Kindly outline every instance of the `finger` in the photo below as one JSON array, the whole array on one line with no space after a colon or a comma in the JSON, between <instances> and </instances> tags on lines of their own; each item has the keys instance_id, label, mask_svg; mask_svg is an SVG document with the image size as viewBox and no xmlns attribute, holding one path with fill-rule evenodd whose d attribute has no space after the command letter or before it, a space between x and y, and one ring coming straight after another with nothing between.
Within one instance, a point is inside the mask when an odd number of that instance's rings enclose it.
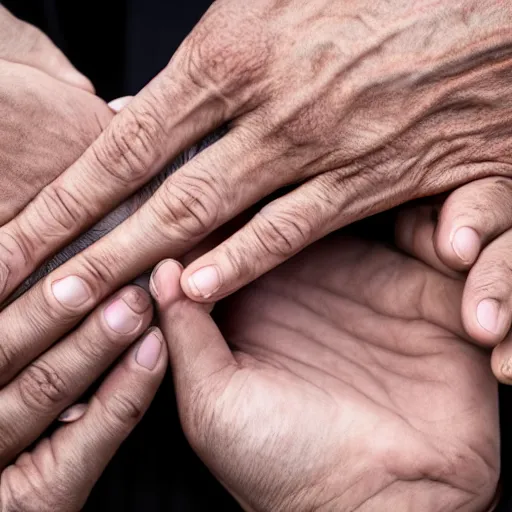
<instances>
[{"instance_id":1,"label":"finger","mask_svg":"<svg viewBox=\"0 0 512 512\"><path fill-rule=\"evenodd\" d=\"M326 193L318 187L317 180L312 180L280 198L269 203L244 226L224 242L211 251L196 260L186 268L181 280L182 288L188 296L197 301L215 301L237 290L288 259L310 244L338 228L359 219L362 213L343 206L343 201L350 202L350 198L337 197L338 203L334 208L330 190ZM339 211L343 211L343 220L338 219Z\"/></svg>"},{"instance_id":2,"label":"finger","mask_svg":"<svg viewBox=\"0 0 512 512\"><path fill-rule=\"evenodd\" d=\"M500 177L493 177L479 180L469 183L452 192L444 204L439 217L438 228L435 239L437 252L444 263L454 270L466 270L474 264L482 248L512 226L512 179Z\"/></svg>"},{"instance_id":3,"label":"finger","mask_svg":"<svg viewBox=\"0 0 512 512\"><path fill-rule=\"evenodd\" d=\"M234 162L242 154L247 155L247 142L232 133L206 149L175 174L168 178L147 203L117 228L37 283L32 289L7 307L0 315L0 324L13 326L9 334L10 346L15 346L15 339L46 340L60 336L70 329L95 305L115 289L145 272L166 256L179 256L195 245L211 231L244 208L245 202L253 200L259 193L259 186L272 189L272 175L255 186L254 178L244 180L244 174L257 172L260 160L246 159L232 175L214 168L206 172L209 162ZM7 253L9 260L3 275L8 290L33 263L39 245L30 245L31 250L21 250L14 238L6 237L4 245L10 244L11 251ZM33 322L18 323L16 319L27 311L37 315ZM42 223L38 232L44 229Z\"/></svg>"},{"instance_id":4,"label":"finger","mask_svg":"<svg viewBox=\"0 0 512 512\"><path fill-rule=\"evenodd\" d=\"M157 303L161 329L167 342L178 400L182 405L198 383L208 386L205 381L213 375L218 383L223 377L227 378L235 371L236 365L235 360L225 340L212 319L202 306L188 299L183 293L180 286L181 266L173 260L165 260L156 267L151 278L151 291Z\"/></svg>"},{"instance_id":5,"label":"finger","mask_svg":"<svg viewBox=\"0 0 512 512\"><path fill-rule=\"evenodd\" d=\"M77 330L33 362L15 379L0 391L0 465L4 465L10 461L13 456L35 440L55 419L61 412L83 394L88 388L149 325L152 318L151 302L147 293L138 287L132 286L122 291L91 315ZM8 379L8 375L1 375L2 383Z\"/></svg>"},{"instance_id":6,"label":"finger","mask_svg":"<svg viewBox=\"0 0 512 512\"><path fill-rule=\"evenodd\" d=\"M459 277L460 275L447 266L439 257L435 249L434 243L437 221L437 216L439 209L438 205L434 204L422 204L409 206L400 210L397 216L395 226L395 242L400 249L446 275L449 277Z\"/></svg>"},{"instance_id":7,"label":"finger","mask_svg":"<svg viewBox=\"0 0 512 512\"><path fill-rule=\"evenodd\" d=\"M27 65L37 68L59 80L90 92L94 94L94 87L88 78L78 71L46 35L37 28L16 18L4 7L0 6L0 59Z\"/></svg>"},{"instance_id":8,"label":"finger","mask_svg":"<svg viewBox=\"0 0 512 512\"><path fill-rule=\"evenodd\" d=\"M168 115L165 121L154 121L161 113L151 115L144 107L157 92L147 93L135 98L114 118L98 140L85 152L84 156L51 183L14 219L0 230L1 253L0 270L0 300L4 300L22 280L58 249L76 237L81 231L118 204L124 198L139 188L174 154L188 144L194 136L189 135L195 114L180 111ZM270 152L251 155L254 143L251 137L243 135L236 129L206 149L169 177L134 220L123 224L123 229L114 233L93 250L96 257L106 249L121 254L127 265L113 265L112 272L128 268L133 270L131 279L137 275L135 265L145 271L169 254L175 248L191 247L200 237L208 234L210 227L219 224L225 216L233 216L253 198L265 193L265 183L280 176L266 173L264 179L257 176L263 164L271 159ZM167 143L166 138L173 122L177 133ZM152 88L165 87L161 84ZM126 260L128 253L133 256Z\"/></svg>"},{"instance_id":9,"label":"finger","mask_svg":"<svg viewBox=\"0 0 512 512\"><path fill-rule=\"evenodd\" d=\"M7 467L0 482L1 495L4 499L2 506L9 510L22 510L26 512L74 512L81 510L93 486L119 447L143 416L163 379L167 363L167 351L160 332L153 328L122 360L107 377L89 403L85 414L79 420L61 427L48 439L41 441L32 453L23 453L14 465Z\"/></svg>"},{"instance_id":10,"label":"finger","mask_svg":"<svg viewBox=\"0 0 512 512\"><path fill-rule=\"evenodd\" d=\"M502 341L510 330L512 319L512 276L510 262L510 255L512 251L512 230L509 230L491 243L484 249L469 273L463 295L462 314L464 325L469 335L476 340L486 345L493 346Z\"/></svg>"},{"instance_id":11,"label":"finger","mask_svg":"<svg viewBox=\"0 0 512 512\"><path fill-rule=\"evenodd\" d=\"M491 358L491 366L494 374L501 383L508 385L512 385L512 338L510 332L502 343L496 346L493 350Z\"/></svg>"}]
</instances>

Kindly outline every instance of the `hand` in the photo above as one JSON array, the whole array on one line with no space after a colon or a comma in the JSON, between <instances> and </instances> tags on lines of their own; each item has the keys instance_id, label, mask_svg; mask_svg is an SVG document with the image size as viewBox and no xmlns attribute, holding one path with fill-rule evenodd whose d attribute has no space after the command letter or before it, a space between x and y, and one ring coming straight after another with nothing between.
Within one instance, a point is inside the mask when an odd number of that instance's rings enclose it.
<instances>
[{"instance_id":1,"label":"hand","mask_svg":"<svg viewBox=\"0 0 512 512\"><path fill-rule=\"evenodd\" d=\"M16 18L4 7L0 4L0 60L22 64L36 68L57 79L68 84L85 90L94 93L94 88L89 79L75 69L65 56L52 42L46 35L37 28Z\"/></svg>"},{"instance_id":2,"label":"hand","mask_svg":"<svg viewBox=\"0 0 512 512\"><path fill-rule=\"evenodd\" d=\"M445 510L486 511L495 492L499 471L499 434L496 384L489 369L489 358L482 350L464 340L458 313L463 283L449 278L412 259L375 244L340 237L324 240L240 292L224 305L220 302L220 332L202 306L185 297L179 286L181 268L173 261L165 261L154 270L151 289L158 302L161 325L169 349L181 420L191 445L213 472L247 510L272 511L334 510L338 511L419 510L427 512Z\"/></svg>"},{"instance_id":3,"label":"hand","mask_svg":"<svg viewBox=\"0 0 512 512\"><path fill-rule=\"evenodd\" d=\"M0 94L2 98L0 109L0 223L4 223L11 219L42 189L76 160L109 123L114 114L103 101L90 93L64 83L32 67L0 60ZM52 209L39 221L53 223L63 220L60 229L65 231L66 221L58 210ZM30 220L19 218L18 229L30 231L34 227ZM4 251L10 237L4 231L0 236ZM52 198L43 191L39 199L50 202ZM39 231L35 231L34 238L43 234Z\"/></svg>"},{"instance_id":4,"label":"hand","mask_svg":"<svg viewBox=\"0 0 512 512\"><path fill-rule=\"evenodd\" d=\"M39 29L16 18L0 5L0 94L2 98L0 113L0 223L3 224L14 217L39 191L78 158L109 122L113 115L102 101L92 95L94 88L88 79L76 70L58 48Z\"/></svg>"},{"instance_id":5,"label":"hand","mask_svg":"<svg viewBox=\"0 0 512 512\"><path fill-rule=\"evenodd\" d=\"M494 347L492 361L493 371L500 382L512 384L512 340L510 333L512 318L512 279L509 260L512 247L512 220L510 213L512 202L512 180L500 177L474 181L452 192L445 201L430 201L420 205L412 205L402 209L397 219L396 232L397 244L404 250L448 275L463 276L463 272L469 271L464 291L462 305L462 317L465 329L472 339L487 346Z\"/></svg>"},{"instance_id":6,"label":"hand","mask_svg":"<svg viewBox=\"0 0 512 512\"><path fill-rule=\"evenodd\" d=\"M131 286L123 290L96 311L76 330L32 362L28 353L25 359L26 366L15 378L11 372L9 353L0 345L0 485L0 510L5 511L42 512L73 512L81 510L92 487L117 449L145 412L163 378L167 364L167 354L161 333L155 329L147 332L142 341L130 350L107 376L89 403L86 413L77 421L58 428L50 437L39 440L33 449L27 449L62 412L88 389L148 327L152 317L152 309L149 297L141 288ZM37 318L38 311L30 311L20 317L18 321L29 323ZM74 418L62 417L67 421Z\"/></svg>"},{"instance_id":7,"label":"hand","mask_svg":"<svg viewBox=\"0 0 512 512\"><path fill-rule=\"evenodd\" d=\"M183 274L182 285L189 296L199 301L214 301L244 285L329 232L355 220L421 195L436 193L481 176L511 173L508 130L512 120L509 79L512 8L509 2L453 1L308 1L258 1L217 0L166 67L131 103L72 167L46 188L17 221L23 225L27 218L48 217L49 208L62 212L68 228L64 234L57 223L44 227L47 239L34 245L34 232L5 226L2 231L33 247L28 264L18 264L19 258L2 258L11 271L5 289L11 290L42 261L112 207L112 202L128 196L180 151L220 124L229 123L229 133L167 180L154 197L127 222L50 279L77 273L97 291L95 302L164 257L179 256L228 219L285 185L296 184L296 189L267 205L232 237L192 264Z\"/></svg>"}]
</instances>

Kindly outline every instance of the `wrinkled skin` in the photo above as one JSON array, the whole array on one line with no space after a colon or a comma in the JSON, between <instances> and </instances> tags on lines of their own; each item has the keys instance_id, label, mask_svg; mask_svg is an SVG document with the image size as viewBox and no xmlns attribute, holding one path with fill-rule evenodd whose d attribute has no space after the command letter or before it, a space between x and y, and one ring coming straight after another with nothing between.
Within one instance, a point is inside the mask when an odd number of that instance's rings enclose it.
<instances>
[{"instance_id":1,"label":"wrinkled skin","mask_svg":"<svg viewBox=\"0 0 512 512\"><path fill-rule=\"evenodd\" d=\"M153 291L159 303L162 330L168 341L183 427L192 445L214 473L247 510L270 511L308 510L343 511L486 511L491 504L499 473L499 436L496 383L490 371L488 354L464 340L458 314L463 284L442 275L419 262L374 243L339 237L323 241L248 287L220 307L221 336L202 307L185 298L178 286L180 271L174 262L161 265L153 276ZM222 335L229 342L232 352L228 350Z\"/></svg>"},{"instance_id":2,"label":"wrinkled skin","mask_svg":"<svg viewBox=\"0 0 512 512\"><path fill-rule=\"evenodd\" d=\"M17 254L0 256L0 261L12 270L4 279L6 296L42 261L150 179L183 150L219 125L228 125L228 134L170 177L141 209L105 238L64 265L48 278L49 283L68 275L79 275L91 290L90 301L74 311L80 317L107 294L166 257L179 257L220 225L287 184L297 188L267 205L233 236L189 266L181 283L191 299L213 302L251 281L319 238L341 226L416 197L448 190L474 179L495 174L512 175L509 147L512 113L510 76L512 68L512 5L506 1L442 0L287 0L217 0L160 74L119 114L83 156L31 203L18 219L46 234L23 265ZM0 230L26 245L36 237L30 229L15 230L8 224ZM32 307L46 298L45 289L36 287L22 307ZM38 223L39 218L50 219L53 210L63 213L53 222ZM209 276L200 280L195 271L208 267Z\"/></svg>"}]
</instances>

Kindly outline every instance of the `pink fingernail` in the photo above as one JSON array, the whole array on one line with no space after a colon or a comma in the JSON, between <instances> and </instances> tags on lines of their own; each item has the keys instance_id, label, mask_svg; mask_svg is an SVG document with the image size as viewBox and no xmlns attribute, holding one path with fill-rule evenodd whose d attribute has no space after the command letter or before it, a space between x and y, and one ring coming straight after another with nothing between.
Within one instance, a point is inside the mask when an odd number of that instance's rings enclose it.
<instances>
[{"instance_id":1,"label":"pink fingernail","mask_svg":"<svg viewBox=\"0 0 512 512\"><path fill-rule=\"evenodd\" d=\"M500 303L494 299L484 299L478 304L476 313L478 322L482 328L493 334L499 334L501 331L500 308Z\"/></svg>"},{"instance_id":2,"label":"pink fingernail","mask_svg":"<svg viewBox=\"0 0 512 512\"><path fill-rule=\"evenodd\" d=\"M471 264L475 262L479 254L481 245L480 237L476 231L469 227L460 227L455 233L453 237L452 244L453 250L462 261L467 264Z\"/></svg>"},{"instance_id":3,"label":"pink fingernail","mask_svg":"<svg viewBox=\"0 0 512 512\"><path fill-rule=\"evenodd\" d=\"M221 280L219 271L216 265L210 265L202 268L191 275L188 280L192 293L195 295L206 299L213 295L221 286Z\"/></svg>"},{"instance_id":4,"label":"pink fingernail","mask_svg":"<svg viewBox=\"0 0 512 512\"><path fill-rule=\"evenodd\" d=\"M121 111L132 99L132 96L127 96L123 97L117 98L109 102L108 105L110 109L117 113Z\"/></svg>"},{"instance_id":5,"label":"pink fingernail","mask_svg":"<svg viewBox=\"0 0 512 512\"><path fill-rule=\"evenodd\" d=\"M79 419L86 413L88 406L87 404L77 404L65 410L58 418L58 421L66 423L69 423L77 421Z\"/></svg>"},{"instance_id":6,"label":"pink fingernail","mask_svg":"<svg viewBox=\"0 0 512 512\"><path fill-rule=\"evenodd\" d=\"M140 289L133 289L123 295L124 296L111 304L104 310L104 315L106 322L112 330L120 334L127 334L135 330L140 324L142 320L142 314L147 310L150 305L149 297Z\"/></svg>"},{"instance_id":7,"label":"pink fingernail","mask_svg":"<svg viewBox=\"0 0 512 512\"><path fill-rule=\"evenodd\" d=\"M146 336L137 350L135 358L137 363L141 366L149 370L153 370L156 366L161 352L162 342L155 332L153 331Z\"/></svg>"},{"instance_id":8,"label":"pink fingernail","mask_svg":"<svg viewBox=\"0 0 512 512\"><path fill-rule=\"evenodd\" d=\"M69 276L57 281L52 284L52 291L55 298L64 306L74 308L81 306L89 299L90 293L88 288L83 280L77 276Z\"/></svg>"}]
</instances>

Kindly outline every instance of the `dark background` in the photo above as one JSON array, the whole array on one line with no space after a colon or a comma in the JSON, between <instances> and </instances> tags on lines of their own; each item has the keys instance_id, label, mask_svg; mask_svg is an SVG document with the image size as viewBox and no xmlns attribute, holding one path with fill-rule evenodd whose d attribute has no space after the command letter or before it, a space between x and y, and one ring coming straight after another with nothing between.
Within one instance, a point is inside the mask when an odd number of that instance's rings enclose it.
<instances>
[{"instance_id":1,"label":"dark background","mask_svg":"<svg viewBox=\"0 0 512 512\"><path fill-rule=\"evenodd\" d=\"M8 0L1 2L17 16L38 26L54 40L76 67L93 81L99 95L107 100L124 95L136 93L163 68L179 45L214 0L89 0L85 1L67 0Z\"/></svg>"},{"instance_id":2,"label":"dark background","mask_svg":"<svg viewBox=\"0 0 512 512\"><path fill-rule=\"evenodd\" d=\"M181 42L211 4L213 0L91 0L85 1L63 0L7 0L2 3L17 16L36 25L52 38L78 69L92 80L99 96L108 101L117 97L136 93L164 67ZM168 376L147 415L118 453L91 495L86 511L160 512L167 511L189 512L216 510L227 512L240 509L196 457L189 447L180 429L171 381ZM499 512L512 512L512 503L509 499L512 489L512 447L509 441L512 424L512 388L501 387L500 393L503 452L502 488L505 496Z\"/></svg>"}]
</instances>

